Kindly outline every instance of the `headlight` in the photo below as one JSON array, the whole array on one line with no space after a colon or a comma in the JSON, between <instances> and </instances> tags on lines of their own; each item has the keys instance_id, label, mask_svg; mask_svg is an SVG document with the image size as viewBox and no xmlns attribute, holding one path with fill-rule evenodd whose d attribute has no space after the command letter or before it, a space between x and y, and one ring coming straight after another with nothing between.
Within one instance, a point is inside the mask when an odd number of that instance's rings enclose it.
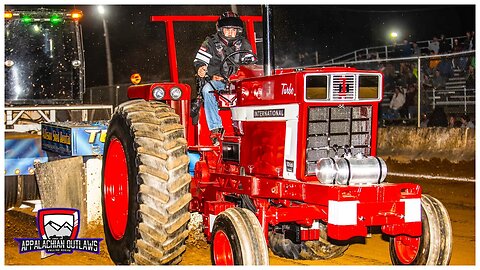
<instances>
[{"instance_id":1,"label":"headlight","mask_svg":"<svg viewBox=\"0 0 480 270\"><path fill-rule=\"evenodd\" d=\"M152 91L152 93L155 99L158 100L162 100L164 98L165 94L165 90L161 87L157 86L159 87L155 87Z\"/></svg>"},{"instance_id":2,"label":"headlight","mask_svg":"<svg viewBox=\"0 0 480 270\"><path fill-rule=\"evenodd\" d=\"M170 90L170 96L173 100L177 100L181 98L182 94L182 90L180 88L176 87L172 87Z\"/></svg>"},{"instance_id":3,"label":"headlight","mask_svg":"<svg viewBox=\"0 0 480 270\"><path fill-rule=\"evenodd\" d=\"M10 60L6 60L5 62L5 66L7 67L11 67L15 64L14 61Z\"/></svg>"}]
</instances>

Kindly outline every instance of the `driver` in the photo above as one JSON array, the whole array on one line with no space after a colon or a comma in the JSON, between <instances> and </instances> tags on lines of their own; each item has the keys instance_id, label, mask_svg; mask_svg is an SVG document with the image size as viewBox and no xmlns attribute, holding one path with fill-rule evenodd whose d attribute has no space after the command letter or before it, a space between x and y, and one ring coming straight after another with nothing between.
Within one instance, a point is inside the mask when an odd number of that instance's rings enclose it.
<instances>
[{"instance_id":1,"label":"driver","mask_svg":"<svg viewBox=\"0 0 480 270\"><path fill-rule=\"evenodd\" d=\"M206 78L211 80L205 84L201 90L203 95L207 123L211 134L210 135L213 145L218 146L219 142L218 138L222 136L224 131L221 119L218 112L219 108L213 90L224 90L226 86L225 80L221 75L220 69L224 69L223 74L228 74L228 61L226 61L223 67L220 66L223 59L228 55L236 51L243 50L252 50L251 44L242 36L243 28L243 23L238 14L228 11L221 15L216 24L217 32L212 35L207 37L198 51L194 60L194 65L197 75L201 78ZM236 54L233 59L236 63L240 63L240 55Z\"/></svg>"}]
</instances>

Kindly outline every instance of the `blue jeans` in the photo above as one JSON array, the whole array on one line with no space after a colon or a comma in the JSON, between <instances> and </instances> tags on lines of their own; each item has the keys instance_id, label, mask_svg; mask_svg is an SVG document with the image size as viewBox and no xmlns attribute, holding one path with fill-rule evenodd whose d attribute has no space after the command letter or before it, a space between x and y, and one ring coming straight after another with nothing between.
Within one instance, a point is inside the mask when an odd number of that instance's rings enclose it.
<instances>
[{"instance_id":1,"label":"blue jeans","mask_svg":"<svg viewBox=\"0 0 480 270\"><path fill-rule=\"evenodd\" d=\"M216 90L225 90L225 83L221 81L217 81L211 80L210 83L206 83L202 89L203 96L204 100L204 105L206 116L206 118L209 130L211 130L219 128L223 128L222 121L219 115L219 109L218 105L217 100L213 92L214 88L212 88L212 84Z\"/></svg>"}]
</instances>

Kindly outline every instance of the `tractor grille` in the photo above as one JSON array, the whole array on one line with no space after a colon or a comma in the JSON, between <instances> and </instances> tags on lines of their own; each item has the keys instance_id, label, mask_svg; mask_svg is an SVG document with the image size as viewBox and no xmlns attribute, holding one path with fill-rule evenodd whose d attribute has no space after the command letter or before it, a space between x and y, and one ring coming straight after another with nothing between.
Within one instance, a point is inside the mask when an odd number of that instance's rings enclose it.
<instances>
[{"instance_id":1,"label":"tractor grille","mask_svg":"<svg viewBox=\"0 0 480 270\"><path fill-rule=\"evenodd\" d=\"M356 80L356 76L352 75L333 75L332 78L333 85L332 94L332 100L354 100L355 98L355 94L357 90L356 88L357 84Z\"/></svg>"},{"instance_id":2,"label":"tractor grille","mask_svg":"<svg viewBox=\"0 0 480 270\"><path fill-rule=\"evenodd\" d=\"M352 153L354 155L360 152L368 156L371 150L371 130L372 106L356 106L354 107L309 107L307 134L306 163L306 171L307 175L311 175L315 174L315 166L317 161L321 158L335 156L335 152L332 148L335 144L341 147L346 145L353 146ZM338 149L338 156L344 155L344 149Z\"/></svg>"}]
</instances>

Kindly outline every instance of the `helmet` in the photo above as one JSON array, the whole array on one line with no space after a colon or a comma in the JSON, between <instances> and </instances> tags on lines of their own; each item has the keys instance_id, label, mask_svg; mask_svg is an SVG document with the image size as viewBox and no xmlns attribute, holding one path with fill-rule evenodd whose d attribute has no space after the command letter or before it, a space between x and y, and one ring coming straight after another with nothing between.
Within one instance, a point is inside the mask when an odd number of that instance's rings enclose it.
<instances>
[{"instance_id":1,"label":"helmet","mask_svg":"<svg viewBox=\"0 0 480 270\"><path fill-rule=\"evenodd\" d=\"M222 14L218 20L216 26L217 27L217 31L220 35L223 38L230 41L233 39L234 40L238 38L243 31L243 23L238 14L235 13L231 11L227 11ZM231 27L236 28L238 29L238 33L236 37L234 38L228 38L224 36L222 29L224 27Z\"/></svg>"}]
</instances>

